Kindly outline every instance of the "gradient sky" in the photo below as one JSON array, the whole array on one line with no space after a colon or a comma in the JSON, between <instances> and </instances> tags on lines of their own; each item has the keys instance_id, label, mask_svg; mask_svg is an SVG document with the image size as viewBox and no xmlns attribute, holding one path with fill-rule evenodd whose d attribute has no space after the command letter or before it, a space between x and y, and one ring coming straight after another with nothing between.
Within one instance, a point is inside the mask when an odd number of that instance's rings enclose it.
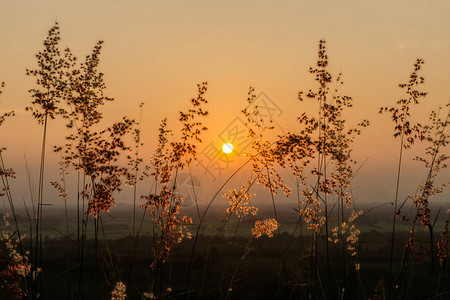
<instances>
[{"instance_id":1,"label":"gradient sky","mask_svg":"<svg viewBox=\"0 0 450 300\"><path fill-rule=\"evenodd\" d=\"M61 25L62 45L69 47L80 59L88 54L97 40L105 40L101 61L101 69L105 74L108 95L117 100L106 106L104 112L106 125L124 115L137 118L139 102L145 102L143 114L144 156L150 156L155 146L158 124L162 118L169 117L169 124L174 124L179 110L187 108L189 98L196 95L196 83L207 80L209 84L210 116L205 144L213 142L220 146L219 133L245 108L248 86L254 86L257 92L264 91L283 111L277 121L283 130L295 130L296 119L306 108L297 102L297 91L316 87L313 78L308 72L309 66L315 64L318 41L324 38L327 42L331 73L343 72L345 83L341 92L354 97L355 104L349 117L351 123L367 117L372 123L355 145L355 159L362 162L368 159L354 183L354 190L360 202L391 201L394 192L396 163L398 159L398 142L392 138L392 124L388 115L377 115L379 107L392 104L403 95L397 84L407 80L417 57L425 59L422 75L427 79L422 89L430 93L419 107L412 112L418 120L425 120L430 110L447 103L450 98L450 32L450 1L417 0L387 1L317 1L118 1L114 0L94 1L0 1L0 81L7 82L0 100L0 112L14 110L17 115L0 128L1 145L9 148L5 156L9 165L17 171L18 177L14 184L19 187L25 184L24 153L36 179L38 170L39 148L42 130L24 109L32 101L27 90L33 87L33 79L25 76L25 68L35 67L35 54L40 50L48 29L57 21ZM425 172L410 160L417 152L406 153L402 194L413 193ZM57 121L50 125L49 145L61 145L64 127ZM57 179L57 157L49 153L47 179ZM228 171L212 184L213 188L241 164L242 159L236 159ZM447 170L441 178L450 178ZM50 195L57 194L48 187Z\"/></svg>"}]
</instances>

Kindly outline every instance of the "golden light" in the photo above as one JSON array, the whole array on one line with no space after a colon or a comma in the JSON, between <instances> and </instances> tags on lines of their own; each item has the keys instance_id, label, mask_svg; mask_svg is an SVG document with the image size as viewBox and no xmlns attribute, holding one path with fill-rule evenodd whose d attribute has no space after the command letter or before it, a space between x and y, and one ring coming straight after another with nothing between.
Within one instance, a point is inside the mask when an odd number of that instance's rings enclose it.
<instances>
[{"instance_id":1,"label":"golden light","mask_svg":"<svg viewBox=\"0 0 450 300\"><path fill-rule=\"evenodd\" d=\"M224 152L228 154L232 152L233 150L233 145L229 143L225 143L222 147L223 152Z\"/></svg>"}]
</instances>

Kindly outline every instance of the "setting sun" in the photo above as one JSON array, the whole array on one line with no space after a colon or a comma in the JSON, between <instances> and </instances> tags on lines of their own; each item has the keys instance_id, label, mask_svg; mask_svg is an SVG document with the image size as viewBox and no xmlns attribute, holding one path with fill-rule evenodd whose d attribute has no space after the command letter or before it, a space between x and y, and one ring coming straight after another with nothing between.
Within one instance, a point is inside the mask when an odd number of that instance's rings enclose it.
<instances>
[{"instance_id":1,"label":"setting sun","mask_svg":"<svg viewBox=\"0 0 450 300\"><path fill-rule=\"evenodd\" d=\"M222 147L223 152L224 152L228 154L232 152L233 150L233 145L229 143L225 143Z\"/></svg>"}]
</instances>

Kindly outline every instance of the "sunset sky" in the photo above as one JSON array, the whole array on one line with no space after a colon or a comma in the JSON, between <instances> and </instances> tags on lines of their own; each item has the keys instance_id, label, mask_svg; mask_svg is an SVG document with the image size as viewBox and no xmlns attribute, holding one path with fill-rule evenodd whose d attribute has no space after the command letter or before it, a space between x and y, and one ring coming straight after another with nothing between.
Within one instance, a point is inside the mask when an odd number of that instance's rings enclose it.
<instances>
[{"instance_id":1,"label":"sunset sky","mask_svg":"<svg viewBox=\"0 0 450 300\"><path fill-rule=\"evenodd\" d=\"M14 187L26 186L25 155L37 183L42 129L25 109L32 100L27 90L34 86L34 79L25 75L25 68L36 67L35 54L41 49L48 30L57 21L61 26L62 46L68 47L81 59L88 54L98 40L105 40L100 68L105 74L107 95L116 99L104 107L104 124L109 124L125 115L137 118L139 114L139 103L144 102L142 129L144 147L141 154L148 159L156 145L158 124L165 117L169 117L169 126L175 124L179 111L188 107L188 100L196 95L196 84L207 80L209 84L208 94L210 115L205 122L209 128L200 151L210 143L222 148L221 134L245 106L249 86L255 87L257 94L261 92L280 108L276 118L278 133L297 130L296 119L308 106L297 101L297 91L316 88L316 84L308 69L316 63L319 39L326 39L332 74L343 73L344 85L340 93L354 97L354 105L347 121L354 124L364 118L370 120L371 125L356 142L354 156L359 163L366 162L354 182L354 193L362 203L393 201L399 141L392 137L392 124L389 115L378 115L379 107L391 105L404 95L398 84L407 81L417 57L425 60L422 74L426 81L422 89L430 93L412 113L420 121L426 120L430 111L448 103L450 98L450 1L444 0L360 1L356 0L238 1L119 1L115 0L93 1L14 1L0 0L0 81L7 83L0 98L0 113L12 110L17 114L0 128L1 147L7 147L5 158L8 166L18 171ZM403 194L413 193L426 172L410 159L418 154L420 145L405 155ZM57 179L57 156L51 152L52 145L62 145L65 127L56 120L49 125L47 180ZM203 183L211 182L205 190L205 197L214 190L245 161L243 157L235 157L229 167L213 181L198 168L192 170ZM235 187L250 175L249 171L239 176ZM46 194L55 197L57 192L46 186ZM450 174L448 170L441 174L441 180L448 179ZM27 198L27 192L19 189L18 194ZM126 202L126 194L118 202Z\"/></svg>"}]
</instances>

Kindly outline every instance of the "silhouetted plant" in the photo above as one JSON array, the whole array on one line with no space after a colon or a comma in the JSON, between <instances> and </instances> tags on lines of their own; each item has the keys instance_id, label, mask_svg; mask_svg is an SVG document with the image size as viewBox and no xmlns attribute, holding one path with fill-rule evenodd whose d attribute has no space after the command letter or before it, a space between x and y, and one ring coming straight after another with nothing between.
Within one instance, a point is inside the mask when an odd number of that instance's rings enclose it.
<instances>
[{"instance_id":1,"label":"silhouetted plant","mask_svg":"<svg viewBox=\"0 0 450 300\"><path fill-rule=\"evenodd\" d=\"M31 266L29 259L30 251L23 252L19 249L22 248L21 243L24 236L14 237L15 233L10 230L10 225L8 221L8 214L5 214L2 220L6 228L2 232L0 240L5 246L0 248L0 260L1 264L0 273L0 298L5 299L20 299L29 297L29 292L27 286L27 282L32 276L35 277L40 270L39 269L35 272L31 273ZM4 248L5 252L2 251Z\"/></svg>"},{"instance_id":2,"label":"silhouetted plant","mask_svg":"<svg viewBox=\"0 0 450 300\"><path fill-rule=\"evenodd\" d=\"M421 124L412 122L411 119L411 111L412 105L416 105L420 103L420 99L425 97L428 93L417 90L418 86L424 83L424 77L419 76L418 73L421 69L424 62L422 59L417 59L414 65L414 69L410 76L408 83L399 84L399 87L406 90L405 91L407 98L403 98L397 101L395 106L380 108L380 113L390 113L395 126L394 129L394 137L401 137L401 145L405 148L410 148L414 143L416 139L424 140ZM406 141L403 141L404 137L406 137Z\"/></svg>"},{"instance_id":3,"label":"silhouetted plant","mask_svg":"<svg viewBox=\"0 0 450 300\"><path fill-rule=\"evenodd\" d=\"M86 212L97 217L101 211L109 211L114 202L113 192L121 190L122 178L130 177L128 169L120 165L118 161L121 154L130 151L124 140L124 136L130 132L135 121L126 117L103 130L97 130L93 127L101 121L102 115L99 109L107 102L114 99L104 96L105 85L102 73L98 71L99 58L103 42L99 41L95 46L91 55L86 56L86 60L71 73L68 89L67 103L71 109L70 113L64 114L67 121L66 126L73 129L77 132L66 137L67 143L62 147L55 147L54 152L61 152L66 164L71 165L77 170L82 172L88 179L82 189L82 194L87 203Z\"/></svg>"},{"instance_id":4,"label":"silhouetted plant","mask_svg":"<svg viewBox=\"0 0 450 300\"><path fill-rule=\"evenodd\" d=\"M58 196L64 199L65 221L66 219L66 232L67 236L69 234L68 213L67 203L69 200L69 194L66 189L66 177L69 173L68 172L68 167L66 162L65 162L63 158L59 163L59 170L60 176L59 180L54 180L50 181L51 185L59 192Z\"/></svg>"},{"instance_id":5,"label":"silhouetted plant","mask_svg":"<svg viewBox=\"0 0 450 300\"><path fill-rule=\"evenodd\" d=\"M439 115L441 108L437 111L432 111L429 118L431 124L423 126L422 135L424 143L429 145L425 149L425 156L417 156L413 159L422 163L428 172L424 183L419 186L419 193L411 198L413 204L416 209L416 212L411 224L410 235L407 246L413 253L413 259L419 261L424 261L424 254L429 253L430 257L430 267L431 277L433 274L435 249L438 245L438 249L437 256L442 266L445 249L444 245L446 245L445 239L448 228L444 230L441 236L441 240L434 241L434 228L435 222L431 218L430 199L439 194L443 193L446 184L436 185L435 182L439 172L447 167L446 161L450 157L443 152L450 141L450 135L446 131L449 122L450 113L448 112L443 120ZM427 243L418 241L414 234L418 224L423 226L429 231L429 239Z\"/></svg>"},{"instance_id":6,"label":"silhouetted plant","mask_svg":"<svg viewBox=\"0 0 450 300\"><path fill-rule=\"evenodd\" d=\"M14 179L16 175L13 169L5 167L5 162L3 158L3 152L7 149L0 145L0 175L2 186L0 193L0 197L6 197L13 217L15 227L14 232L9 230L10 225L7 219L8 215L7 213L2 217L6 228L2 233L0 240L3 241L7 251L4 254L0 252L0 280L2 289L0 293L0 298L19 298L29 296L28 283L31 278L30 267L28 261L30 252L24 250L22 242L24 238L18 224L14 200L10 190L9 179ZM0 126L9 118L14 116L14 110L0 115ZM1 81L0 86L0 95L2 94L5 83Z\"/></svg>"},{"instance_id":7,"label":"silhouetted plant","mask_svg":"<svg viewBox=\"0 0 450 300\"><path fill-rule=\"evenodd\" d=\"M299 101L303 102L305 98L317 101L318 107L318 116L305 112L297 119L302 129L297 133L289 132L278 139L277 144L280 164L284 167L289 167L297 178L299 184L304 186L302 193L305 198L299 202L299 213L307 224L307 228L312 230L313 242L311 246L311 262L310 269L316 285L318 277L317 257L318 236L324 229L326 242L327 273L330 274L330 253L328 241L330 240L329 227L330 207L329 198L336 197L337 215L338 225L332 234L334 243L342 242L342 258L345 265L345 256L349 246L356 250L355 244L357 239L348 240L347 226L356 234L356 228L350 227L344 222L345 208L349 208L352 204L350 189L350 184L354 174L354 166L356 162L351 159L352 147L355 137L361 133L361 129L369 125L368 121L364 120L352 127L348 126L343 113L351 107L353 99L348 96L342 96L338 94L339 88L343 83L341 74L334 80L328 69L328 58L325 41L321 40L319 44L318 57L316 67L310 67L309 72L314 75L318 85L317 90L299 91L298 96ZM307 168L310 170L314 184L310 183L306 172ZM359 264L354 263L355 268L359 270ZM313 160L317 160L317 164L313 165ZM336 86L331 86L334 81Z\"/></svg>"},{"instance_id":8,"label":"silhouetted plant","mask_svg":"<svg viewBox=\"0 0 450 300\"><path fill-rule=\"evenodd\" d=\"M103 41L99 41L95 46L91 54L86 57L84 62L80 63L67 47L63 52L59 49L60 35L59 27L57 23L50 29L44 44L44 49L36 55L38 68L31 70L27 68L27 75L35 77L37 87L29 91L34 100L32 101L33 107L27 107L39 124L44 125L39 183L38 206L36 217L36 241L33 253L32 267L33 271L40 266L42 259L42 223L43 189L45 158L45 149L48 118L53 119L59 115L65 120L67 128L76 131L66 137L66 145L54 148L54 152L60 152L62 157L60 181L51 182L67 203L69 197L65 187L65 177L67 168L72 165L82 179L78 181L77 193L78 245L81 265L80 275L82 271L84 244L80 239L80 234L84 241L88 220L87 216L91 214L95 217L95 234L97 238L98 226L97 218L104 211L108 212L115 203L114 193L120 191L124 179L130 178L127 167L119 165L119 157L130 149L126 144L124 138L132 129L134 120L125 117L120 121L104 129L99 129L99 124L102 118L101 107L113 98L104 96L105 83L103 79L104 75L98 69ZM33 296L39 293L37 285L33 283ZM80 213L80 205L86 214L86 218L82 217ZM79 218L83 218L82 224Z\"/></svg>"},{"instance_id":9,"label":"silhouetted plant","mask_svg":"<svg viewBox=\"0 0 450 300\"><path fill-rule=\"evenodd\" d=\"M348 252L354 263L354 267L358 272L360 268L360 263L358 262L357 255L357 244L359 240L360 230L357 229L355 223L356 219L364 213L361 211L357 212L353 210L350 217L349 216L348 222L342 222L339 226L332 229L332 234L329 238L329 241L335 243L333 244L338 244L339 242L343 242Z\"/></svg>"},{"instance_id":10,"label":"silhouetted plant","mask_svg":"<svg viewBox=\"0 0 450 300\"><path fill-rule=\"evenodd\" d=\"M222 197L229 200L229 207L227 210L228 215L234 213L239 216L239 218L248 214L256 215L259 209L249 204L249 200L255 196L255 194L250 194L249 189L253 182L254 181L248 180L241 188L238 192L236 189L231 189L226 193L222 195Z\"/></svg>"},{"instance_id":11,"label":"silhouetted plant","mask_svg":"<svg viewBox=\"0 0 450 300\"><path fill-rule=\"evenodd\" d=\"M412 105L418 105L420 99L425 97L427 93L419 91L418 87L424 83L424 78L418 75L424 62L422 59L417 59L414 65L414 69L410 76L408 83L399 84L399 87L406 90L405 91L407 98L403 98L397 101L395 106L389 107L382 107L379 112L382 113L390 112L394 125L394 138L400 137L400 151L398 164L396 188L394 203L394 213L392 225L392 230L390 254L389 273L389 282L388 297L390 297L393 285L392 273L394 252L394 246L396 226L396 220L399 215L398 208L398 199L403 151L403 150L411 147L417 139L423 140L422 126L418 123L413 123L411 120L411 114L410 112Z\"/></svg>"},{"instance_id":12,"label":"silhouetted plant","mask_svg":"<svg viewBox=\"0 0 450 300\"><path fill-rule=\"evenodd\" d=\"M180 112L179 120L182 124L180 142L170 142L170 148L168 147L169 143L169 135L172 131L166 129L167 123L167 119L163 120L160 126L158 144L155 155L150 159L154 170L151 174L161 186L161 190L140 197L146 202L141 207L146 209L153 217L154 226L159 230L160 234L159 239L154 243L153 248L154 259L152 263L152 269L163 263L168 259L171 249L186 236L190 239L190 233L187 232L186 225L191 224L192 219L184 215L180 217L178 215L183 202L183 198L176 194L176 183L178 171L188 167L191 162L196 159L197 149L197 144L202 142L201 137L202 131L208 130L199 119L208 115L208 111L202 107L209 102L204 97L207 90L207 82L199 83L197 97L191 100L191 108L186 112Z\"/></svg>"},{"instance_id":13,"label":"silhouetted plant","mask_svg":"<svg viewBox=\"0 0 450 300\"><path fill-rule=\"evenodd\" d=\"M246 125L248 129L248 136L252 141L250 151L246 151L244 155L249 158L252 164L253 173L255 176L258 183L263 184L265 188L268 188L272 196L277 194L277 190L281 189L287 197L291 194L291 189L285 184L283 179L276 169L277 161L276 159L279 155L276 148L272 143L264 139L264 134L266 134L274 129L273 120L269 119L267 124L267 120L264 120L258 107L255 103L256 96L254 88L250 87L247 100L249 107L241 111L246 118ZM276 210L274 205L274 212L276 216Z\"/></svg>"},{"instance_id":14,"label":"silhouetted plant","mask_svg":"<svg viewBox=\"0 0 450 300\"><path fill-rule=\"evenodd\" d=\"M125 300L127 296L126 293L126 287L124 283L119 281L120 282L117 282L111 294L111 300Z\"/></svg>"},{"instance_id":15,"label":"silhouetted plant","mask_svg":"<svg viewBox=\"0 0 450 300\"><path fill-rule=\"evenodd\" d=\"M36 86L28 91L33 99L32 106L26 108L27 111L31 111L32 115L38 123L44 126L43 133L41 156L38 192L37 211L34 212L35 218L35 244L34 249L31 249L32 259L32 271L35 272L37 268L41 268L42 260L42 221L43 197L43 192L45 161L45 155L48 118L53 119L58 115L62 115L66 114L66 110L61 106L61 101L65 99L67 95L68 81L67 77L70 71L71 63L70 59L71 54L69 49L65 49L62 53L59 47L60 37L59 24L55 23L48 32L48 34L44 42L44 49L36 54L37 64L37 69L26 69L26 75L34 77ZM34 297L39 293L35 282L33 280L32 287L32 296Z\"/></svg>"},{"instance_id":16,"label":"silhouetted plant","mask_svg":"<svg viewBox=\"0 0 450 300\"><path fill-rule=\"evenodd\" d=\"M273 237L273 232L277 230L279 225L278 226L278 222L274 219L266 219L264 220L258 220L256 221L253 229L252 230L252 234L255 238L259 238L260 237L264 234L268 236L269 237Z\"/></svg>"},{"instance_id":17,"label":"silhouetted plant","mask_svg":"<svg viewBox=\"0 0 450 300\"><path fill-rule=\"evenodd\" d=\"M44 42L44 49L36 54L37 64L37 69L26 69L26 75L37 78L35 82L38 87L28 90L34 100L32 102L33 106L27 107L26 110L31 112L34 118L41 124L45 125L47 117L53 119L58 115L67 113L65 109L61 106L61 101L67 98L68 80L69 70L73 63L70 49L60 50L59 43L61 38L60 35L59 24L55 23L48 32L48 34Z\"/></svg>"},{"instance_id":18,"label":"silhouetted plant","mask_svg":"<svg viewBox=\"0 0 450 300\"><path fill-rule=\"evenodd\" d=\"M0 115L0 126L4 123L7 118L10 117L14 116L14 111L9 111L11 112L2 113L4 114ZM6 83L2 82L0 84L0 96L3 92L2 89L4 88L5 84ZM5 148L1 148L0 150L3 149Z\"/></svg>"},{"instance_id":19,"label":"silhouetted plant","mask_svg":"<svg viewBox=\"0 0 450 300\"><path fill-rule=\"evenodd\" d=\"M134 145L134 151L133 156L129 155L127 156L128 162L129 170L126 175L128 180L124 183L133 187L133 227L132 232L135 237L136 217L136 205L137 189L137 185L138 179L144 180L143 179L144 174L138 178L138 174L140 169L140 166L143 162L143 158L139 157L139 153L140 147L144 145L141 141L141 133L142 115L142 111L144 103L139 104L140 111L140 115L139 120L135 125L132 131L133 135Z\"/></svg>"},{"instance_id":20,"label":"silhouetted plant","mask_svg":"<svg viewBox=\"0 0 450 300\"><path fill-rule=\"evenodd\" d=\"M7 177L14 177L15 175L14 171L12 169L8 168L8 169L4 167L3 163L2 152L6 150L7 149L2 146L0 146L0 156L2 164L1 163L0 171L0 175L2 179L3 185L3 191L6 192L9 188L5 185L6 181L5 181ZM7 118L12 117L15 115L14 111L9 111L11 112L6 112L0 115L0 127L5 122ZM5 84L6 83L2 82L0 84L0 95L3 93L2 88L4 88ZM0 196L4 195L0 190Z\"/></svg>"},{"instance_id":21,"label":"silhouetted plant","mask_svg":"<svg viewBox=\"0 0 450 300\"><path fill-rule=\"evenodd\" d=\"M438 251L437 255L442 269L445 270L446 265L449 252L449 220L450 212L448 209L447 214L447 220L445 220L444 227L441 233L440 232L440 237L437 241L436 246Z\"/></svg>"}]
</instances>

